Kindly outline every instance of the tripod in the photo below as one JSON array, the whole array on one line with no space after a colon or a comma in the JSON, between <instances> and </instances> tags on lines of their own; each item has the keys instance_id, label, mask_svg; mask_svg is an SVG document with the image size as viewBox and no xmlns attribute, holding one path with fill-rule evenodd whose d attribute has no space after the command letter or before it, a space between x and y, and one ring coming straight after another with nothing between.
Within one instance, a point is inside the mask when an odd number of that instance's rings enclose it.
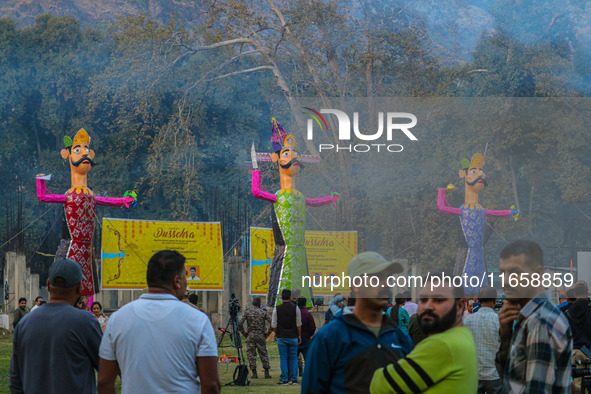
<instances>
[{"instance_id":1,"label":"tripod","mask_svg":"<svg viewBox=\"0 0 591 394\"><path fill-rule=\"evenodd\" d=\"M231 311L230 317L225 327L226 328L220 328L222 334L218 343L218 347L229 347L222 345L223 340L226 335L230 336L231 343L230 347L235 347L238 351L238 357L241 364L243 358L242 351L242 347L241 338L238 331L238 319L237 312Z\"/></svg>"},{"instance_id":2,"label":"tripod","mask_svg":"<svg viewBox=\"0 0 591 394\"><path fill-rule=\"evenodd\" d=\"M237 350L238 358L238 364L234 372L233 381L227 384L228 385L244 386L249 385L248 374L248 370L243 352L240 334L238 331L238 309L231 308L230 313L230 317L226 326L224 329L220 328L222 335L218 343L218 347L232 347ZM223 340L226 334L230 336L231 344L226 346L222 345Z\"/></svg>"}]
</instances>

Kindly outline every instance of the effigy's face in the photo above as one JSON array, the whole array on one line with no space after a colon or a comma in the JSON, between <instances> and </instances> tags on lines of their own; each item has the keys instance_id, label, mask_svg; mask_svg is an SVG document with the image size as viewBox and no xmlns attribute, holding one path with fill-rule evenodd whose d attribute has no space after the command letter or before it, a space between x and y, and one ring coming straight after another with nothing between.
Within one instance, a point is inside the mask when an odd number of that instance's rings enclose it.
<instances>
[{"instance_id":1,"label":"effigy's face","mask_svg":"<svg viewBox=\"0 0 591 394\"><path fill-rule=\"evenodd\" d=\"M481 191L485 186L485 174L482 168L470 167L467 171L463 170L459 171L465 173L464 177L466 190L468 190L477 193Z\"/></svg>"},{"instance_id":2,"label":"effigy's face","mask_svg":"<svg viewBox=\"0 0 591 394\"><path fill-rule=\"evenodd\" d=\"M62 150L62 156L64 159L68 159L70 166L72 172L81 175L86 175L94 163L93 159L94 157L94 151L90 149L88 144L77 144L73 146L72 145L71 150L65 149Z\"/></svg>"},{"instance_id":3,"label":"effigy's face","mask_svg":"<svg viewBox=\"0 0 591 394\"><path fill-rule=\"evenodd\" d=\"M295 150L290 148L285 148L280 151L277 161L278 161L280 174L286 174L290 176L294 176L299 173L301 168L301 164L300 159Z\"/></svg>"}]
</instances>

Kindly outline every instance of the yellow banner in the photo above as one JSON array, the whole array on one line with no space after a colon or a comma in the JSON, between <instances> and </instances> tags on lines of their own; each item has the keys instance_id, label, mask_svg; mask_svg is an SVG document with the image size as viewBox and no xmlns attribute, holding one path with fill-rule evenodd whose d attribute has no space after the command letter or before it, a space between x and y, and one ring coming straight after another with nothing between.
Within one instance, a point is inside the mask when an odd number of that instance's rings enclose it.
<instances>
[{"instance_id":1,"label":"yellow banner","mask_svg":"<svg viewBox=\"0 0 591 394\"><path fill-rule=\"evenodd\" d=\"M332 274L339 276L346 273L349 262L357 253L357 232L334 232L306 231L305 240L309 274L312 278L317 275L321 278L328 277ZM269 272L275 248L275 244L272 230L267 228L250 228L251 270L251 295L267 295ZM336 288L331 291L329 282L327 287L313 287L313 294L318 296L349 292L349 288L342 287Z\"/></svg>"},{"instance_id":2,"label":"yellow banner","mask_svg":"<svg viewBox=\"0 0 591 394\"><path fill-rule=\"evenodd\" d=\"M176 222L133 220L103 218L102 227L102 289L142 289L147 287L146 278L147 265L150 258L157 252L161 250L174 250L184 255L186 260L188 286L195 290L223 290L223 256L221 236L221 226L219 222Z\"/></svg>"}]
</instances>

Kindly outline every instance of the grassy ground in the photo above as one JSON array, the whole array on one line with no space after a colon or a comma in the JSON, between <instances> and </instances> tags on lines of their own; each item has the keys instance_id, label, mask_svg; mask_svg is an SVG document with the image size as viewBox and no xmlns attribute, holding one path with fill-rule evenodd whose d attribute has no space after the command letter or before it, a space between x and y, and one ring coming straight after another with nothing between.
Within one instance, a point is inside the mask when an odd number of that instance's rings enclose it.
<instances>
[{"instance_id":1,"label":"grassy ground","mask_svg":"<svg viewBox=\"0 0 591 394\"><path fill-rule=\"evenodd\" d=\"M0 337L0 393L10 393L9 384L9 379L10 361L12 353L12 334L2 335Z\"/></svg>"},{"instance_id":2,"label":"grassy ground","mask_svg":"<svg viewBox=\"0 0 591 394\"><path fill-rule=\"evenodd\" d=\"M259 393L299 393L301 386L279 386L275 384L279 381L280 371L279 356L276 342L267 342L267 347L271 369L270 372L272 379L264 379L264 371L259 357L257 357L257 372L260 379L250 379L250 386L244 387L224 386L233 380L233 374L236 367L236 363L224 364L218 364L218 373L220 381L222 385L222 392ZM236 349L227 347L229 348L219 348L219 354L225 354L236 355ZM244 355L246 358L246 343L243 338L243 345ZM298 378L299 383L301 383L301 378ZM226 340L224 344L228 343Z\"/></svg>"},{"instance_id":3,"label":"grassy ground","mask_svg":"<svg viewBox=\"0 0 591 394\"><path fill-rule=\"evenodd\" d=\"M218 368L219 378L222 385L222 392L259 393L267 394L270 393L296 393L300 392L300 386L277 386L276 384L279 380L280 371L278 351L276 342L267 342L271 367L271 373L272 379L252 379L249 387L224 386L233 380L233 374L237 364L233 363L226 364L222 363L218 364ZM12 335L0 335L0 393L10 393L9 386L9 376L10 362L12 351ZM219 355L223 354L236 355L236 349L229 348L220 348ZM264 372L260 363L260 359L257 356L257 371L260 377L264 376ZM245 341L243 341L245 357L246 353ZM119 392L121 387L118 381L117 387ZM224 341L225 345L228 342Z\"/></svg>"}]
</instances>

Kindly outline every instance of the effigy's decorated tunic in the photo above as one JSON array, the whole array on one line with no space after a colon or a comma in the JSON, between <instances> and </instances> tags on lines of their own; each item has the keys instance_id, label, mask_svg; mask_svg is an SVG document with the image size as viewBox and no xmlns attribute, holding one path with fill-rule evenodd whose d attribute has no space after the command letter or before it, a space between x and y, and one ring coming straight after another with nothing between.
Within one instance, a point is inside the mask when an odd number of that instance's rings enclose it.
<instances>
[{"instance_id":1,"label":"effigy's decorated tunic","mask_svg":"<svg viewBox=\"0 0 591 394\"><path fill-rule=\"evenodd\" d=\"M68 190L65 195L65 212L67 224L71 238L70 245L68 249L67 258L74 260L80 264L85 278L82 282L82 295L94 295L94 290L91 260L92 240L94 231L94 222L95 216L96 198L93 192L87 187L75 187Z\"/></svg>"},{"instance_id":2,"label":"effigy's decorated tunic","mask_svg":"<svg viewBox=\"0 0 591 394\"><path fill-rule=\"evenodd\" d=\"M290 289L301 288L301 296L311 300L312 292L310 288L302 288L302 276L308 275L307 259L305 247L306 205L305 197L295 189L283 189L276 193L277 199L274 203L273 230L276 245L276 249L270 271L268 295L276 295L280 289Z\"/></svg>"},{"instance_id":3,"label":"effigy's decorated tunic","mask_svg":"<svg viewBox=\"0 0 591 394\"><path fill-rule=\"evenodd\" d=\"M468 247L467 255L464 264L463 271L468 278L475 277L479 278L481 286L487 286L488 284L486 273L487 271L484 256L484 239L486 219L486 210L478 204L464 204L461 208L460 222ZM477 294L479 290L478 286L471 287L469 279L465 287L465 291L469 294Z\"/></svg>"}]
</instances>

